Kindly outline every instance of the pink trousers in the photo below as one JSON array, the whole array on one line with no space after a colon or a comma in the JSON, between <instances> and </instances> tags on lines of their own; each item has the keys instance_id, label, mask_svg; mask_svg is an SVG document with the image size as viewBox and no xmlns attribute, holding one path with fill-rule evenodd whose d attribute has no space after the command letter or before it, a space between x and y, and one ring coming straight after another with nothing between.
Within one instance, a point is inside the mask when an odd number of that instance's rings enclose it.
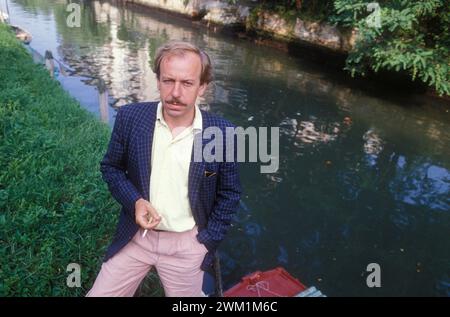
<instances>
[{"instance_id":1,"label":"pink trousers","mask_svg":"<svg viewBox=\"0 0 450 317\"><path fill-rule=\"evenodd\" d=\"M202 296L203 272L200 266L207 252L206 247L197 240L197 226L190 230L182 233L149 230L144 238L142 235L144 230L140 229L129 243L109 260L103 264L94 284L86 296L90 297L119 296L129 297L133 296L141 282L151 268L155 267L163 285L166 296L173 297L185 297Z\"/></svg>"}]
</instances>

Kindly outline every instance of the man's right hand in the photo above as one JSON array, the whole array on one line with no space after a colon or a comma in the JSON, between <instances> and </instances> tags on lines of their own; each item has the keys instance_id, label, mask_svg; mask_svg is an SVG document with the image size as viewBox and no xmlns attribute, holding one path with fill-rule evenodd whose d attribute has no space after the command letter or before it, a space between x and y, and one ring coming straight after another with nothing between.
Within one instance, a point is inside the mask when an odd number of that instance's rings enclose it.
<instances>
[{"instance_id":1,"label":"man's right hand","mask_svg":"<svg viewBox=\"0 0 450 317\"><path fill-rule=\"evenodd\" d=\"M135 202L135 221L141 228L150 230L153 229L160 223L161 219L156 210L151 204L150 202L142 198L141 198Z\"/></svg>"}]
</instances>

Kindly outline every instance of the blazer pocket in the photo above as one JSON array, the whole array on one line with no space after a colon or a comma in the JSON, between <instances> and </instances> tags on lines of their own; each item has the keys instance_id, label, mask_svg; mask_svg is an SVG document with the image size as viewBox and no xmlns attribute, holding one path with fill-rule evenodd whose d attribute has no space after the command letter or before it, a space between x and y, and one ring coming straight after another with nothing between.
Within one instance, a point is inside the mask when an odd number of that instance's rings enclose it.
<instances>
[{"instance_id":1,"label":"blazer pocket","mask_svg":"<svg viewBox=\"0 0 450 317\"><path fill-rule=\"evenodd\" d=\"M208 178L211 177L216 176L217 174L216 172L205 170L204 175L206 175L204 176Z\"/></svg>"}]
</instances>

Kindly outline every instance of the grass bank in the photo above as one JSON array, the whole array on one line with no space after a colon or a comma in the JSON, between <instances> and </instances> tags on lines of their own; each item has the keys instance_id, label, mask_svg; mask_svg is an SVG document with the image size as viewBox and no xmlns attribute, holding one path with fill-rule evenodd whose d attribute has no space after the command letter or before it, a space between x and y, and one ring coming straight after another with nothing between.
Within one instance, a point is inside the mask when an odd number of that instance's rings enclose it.
<instances>
[{"instance_id":1,"label":"grass bank","mask_svg":"<svg viewBox=\"0 0 450 317\"><path fill-rule=\"evenodd\" d=\"M118 216L119 206L112 198L99 172L99 163L105 153L111 132L110 128L85 110L53 80L43 66L34 64L30 56L5 25L0 24L0 219L0 296L83 296L91 286L99 270L104 252L112 237ZM81 268L81 287L70 288L65 284L70 272L65 272L69 263L78 263ZM150 276L142 288L146 295L162 295L156 277Z\"/></svg>"}]
</instances>

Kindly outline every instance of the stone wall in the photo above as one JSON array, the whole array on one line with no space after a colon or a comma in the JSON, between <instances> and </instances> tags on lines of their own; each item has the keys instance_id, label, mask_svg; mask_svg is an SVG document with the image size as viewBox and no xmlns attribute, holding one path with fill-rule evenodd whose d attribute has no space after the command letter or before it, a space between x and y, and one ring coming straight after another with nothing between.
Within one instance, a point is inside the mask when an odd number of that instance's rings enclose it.
<instances>
[{"instance_id":1,"label":"stone wall","mask_svg":"<svg viewBox=\"0 0 450 317\"><path fill-rule=\"evenodd\" d=\"M340 31L337 27L324 23L304 21L298 18L294 22L289 21L271 12L259 11L253 21L249 21L248 27L253 28L257 31L261 31L275 35L275 36L294 41L304 41L316 45L326 47L333 50L346 52L349 51L354 44L356 39L356 31L350 32L347 35Z\"/></svg>"},{"instance_id":2,"label":"stone wall","mask_svg":"<svg viewBox=\"0 0 450 317\"><path fill-rule=\"evenodd\" d=\"M202 18L203 20L225 25L239 23L244 23L249 13L249 7L236 4L236 5L231 4L226 1L216 0L125 0L129 2L157 8L182 14L195 18Z\"/></svg>"},{"instance_id":3,"label":"stone wall","mask_svg":"<svg viewBox=\"0 0 450 317\"><path fill-rule=\"evenodd\" d=\"M243 0L236 4L232 4L225 0L125 0L128 2L144 5L182 14L195 19L200 19L209 25L211 23L223 26L233 26L240 25L254 31L267 33L277 38L281 38L288 41L295 41L304 42L337 51L344 52L348 52L354 44L357 33L354 31L347 34L340 31L337 27L324 23L304 21L298 18L293 22L270 12L260 10L255 14L250 15L251 9L251 1L247 5Z\"/></svg>"},{"instance_id":4,"label":"stone wall","mask_svg":"<svg viewBox=\"0 0 450 317\"><path fill-rule=\"evenodd\" d=\"M186 15L193 17L199 14L201 6L202 1L198 0L126 0L126 2L134 3L151 7L154 7Z\"/></svg>"}]
</instances>

